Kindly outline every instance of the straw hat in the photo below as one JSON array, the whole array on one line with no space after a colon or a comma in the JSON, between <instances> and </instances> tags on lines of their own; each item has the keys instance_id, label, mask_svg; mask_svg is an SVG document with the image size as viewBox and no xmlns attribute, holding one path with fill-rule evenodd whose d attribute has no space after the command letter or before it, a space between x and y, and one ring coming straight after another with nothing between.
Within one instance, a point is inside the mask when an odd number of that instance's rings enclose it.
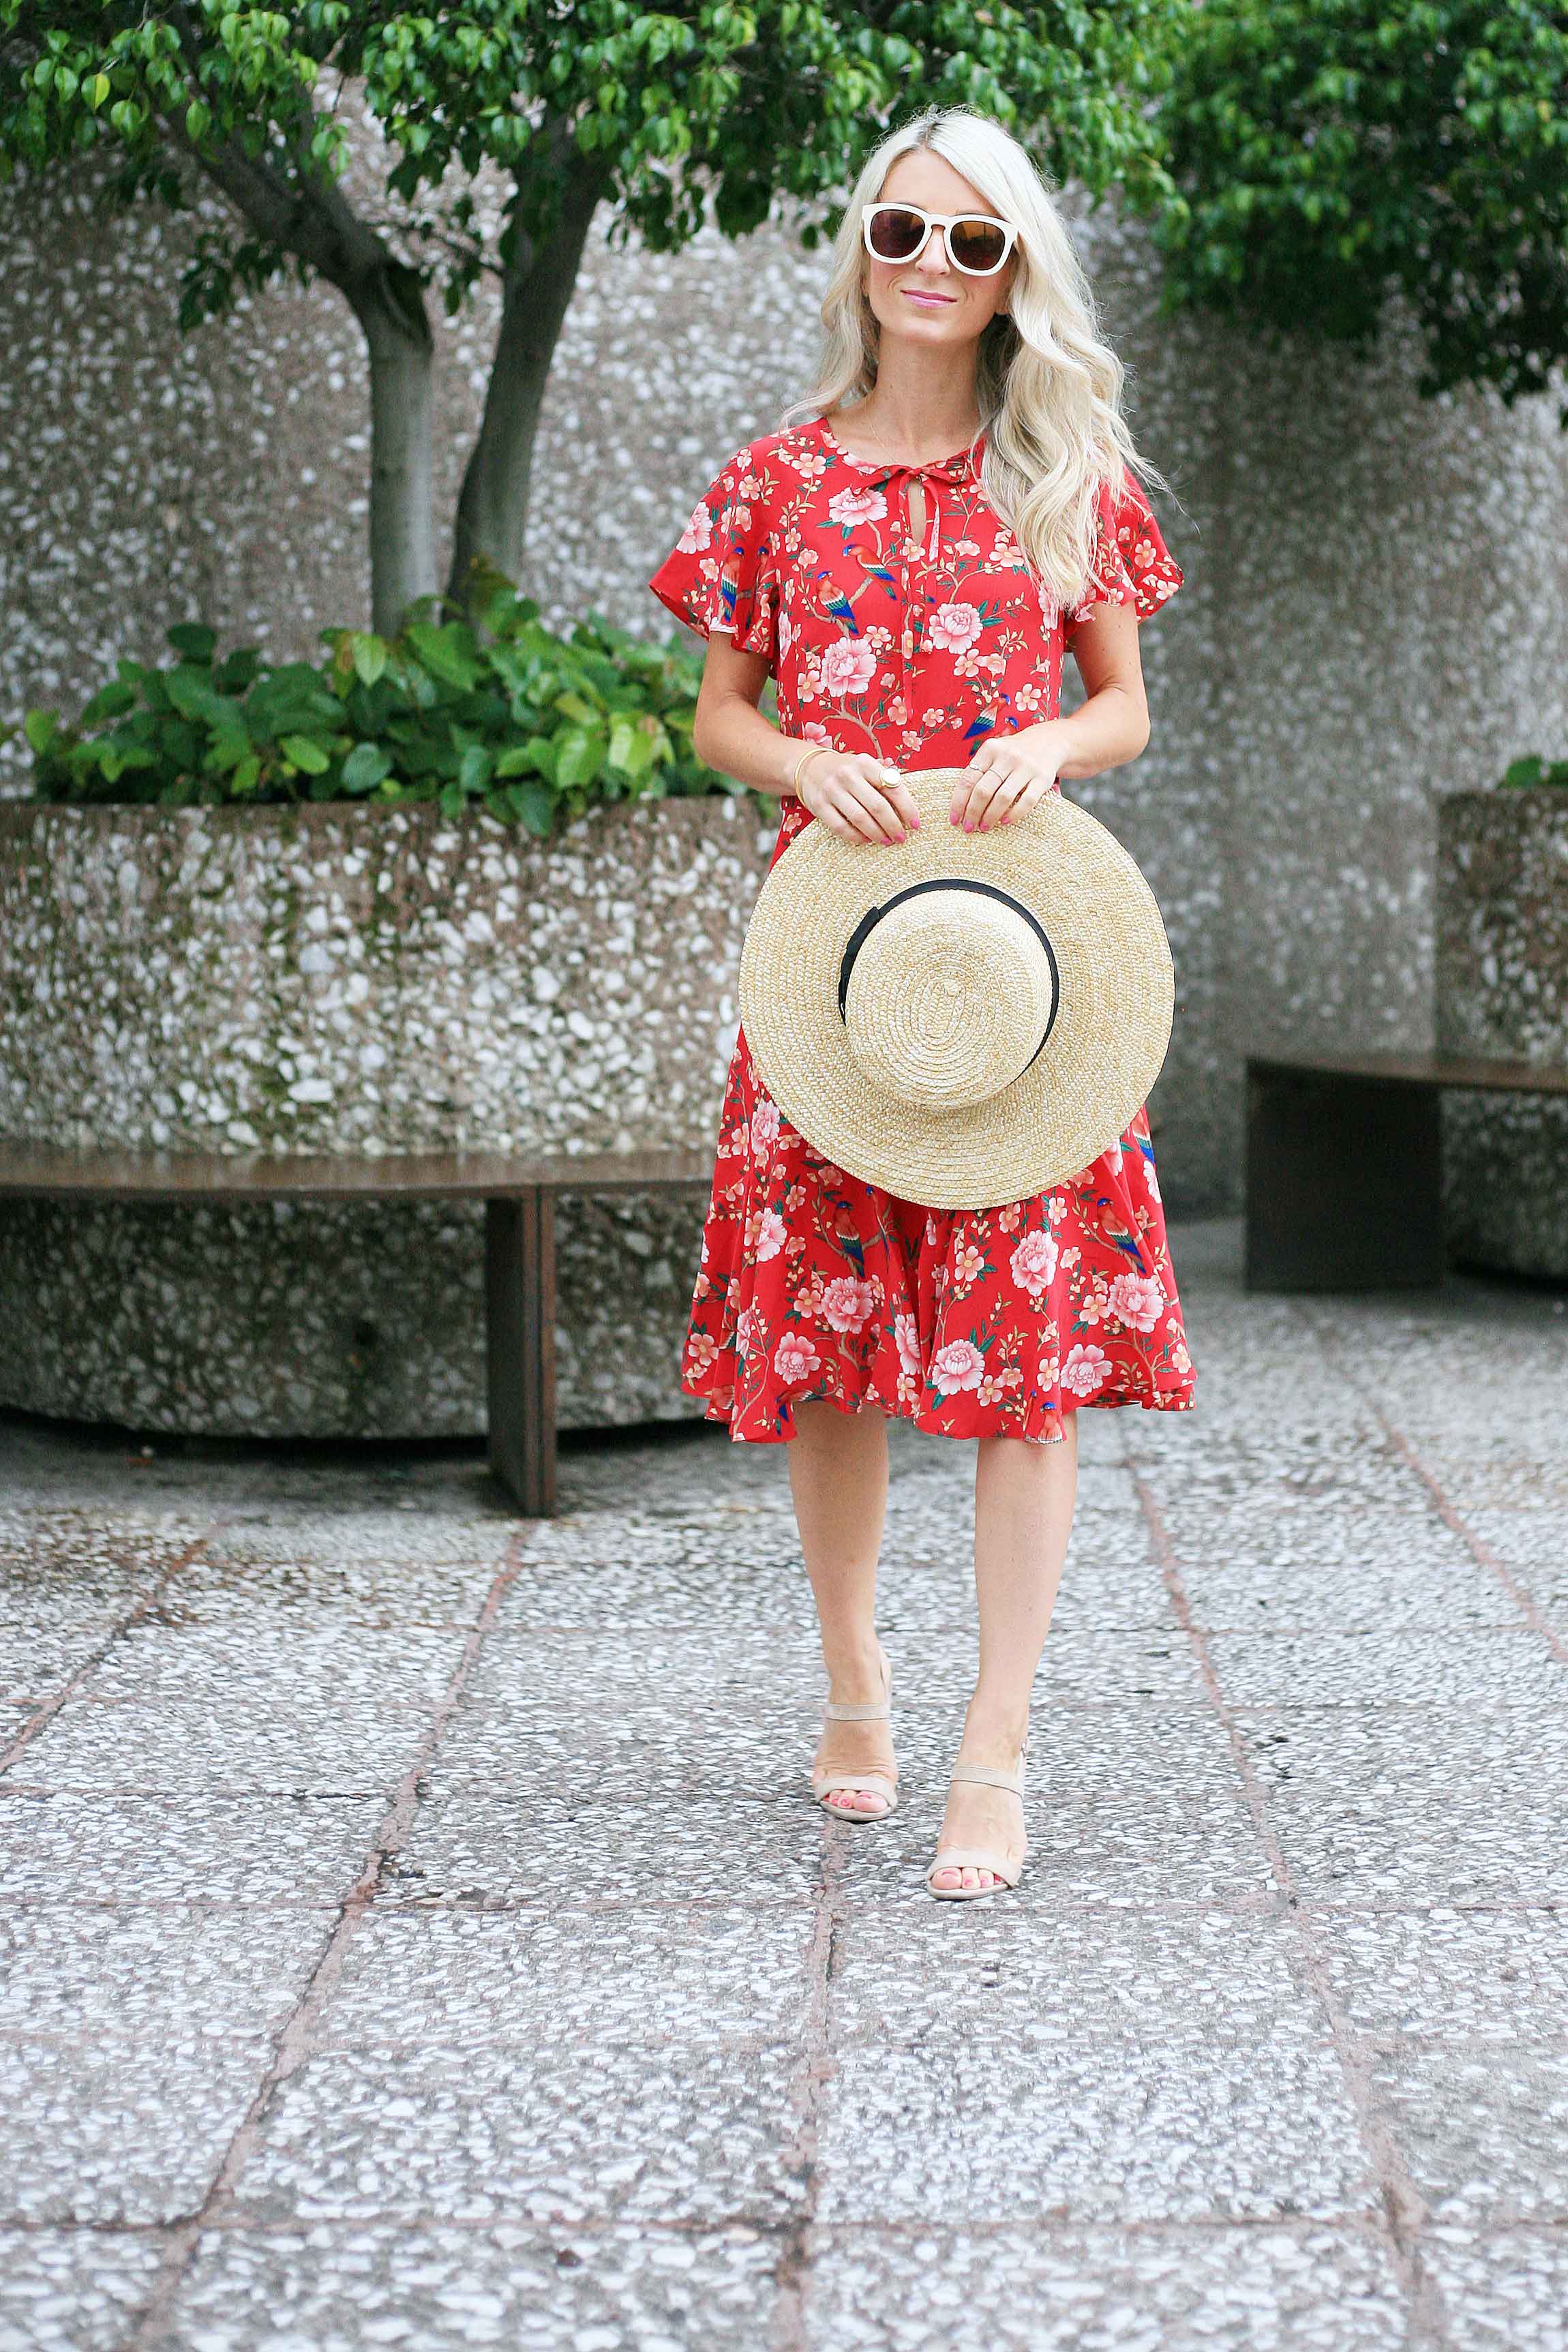
<instances>
[{"instance_id":1,"label":"straw hat","mask_svg":"<svg viewBox=\"0 0 1568 2352\"><path fill-rule=\"evenodd\" d=\"M1022 820L966 835L947 815L956 768L907 774L922 825L901 845L851 845L814 822L794 839L765 878L748 928L740 971L741 1022L764 1086L787 1118L824 1157L902 1199L931 1207L982 1208L1031 1196L1080 1172L1121 1134L1143 1103L1164 1058L1173 1017L1173 967L1156 901L1133 859L1088 812L1053 794Z\"/></svg>"}]
</instances>

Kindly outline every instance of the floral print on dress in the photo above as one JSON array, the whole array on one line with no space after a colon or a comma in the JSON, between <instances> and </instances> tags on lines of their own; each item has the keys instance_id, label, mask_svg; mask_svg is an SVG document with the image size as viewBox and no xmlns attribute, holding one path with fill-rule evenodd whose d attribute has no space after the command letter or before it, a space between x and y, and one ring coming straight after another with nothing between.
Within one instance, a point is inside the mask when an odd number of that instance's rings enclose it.
<instances>
[{"instance_id":1,"label":"floral print on dress","mask_svg":"<svg viewBox=\"0 0 1568 2352\"><path fill-rule=\"evenodd\" d=\"M787 1441L796 1402L822 1397L850 1412L870 1404L944 1434L1059 1440L1065 1414L1085 1404L1189 1410L1194 1379L1169 1256L1146 1112L1086 1171L1041 1195L981 1211L936 1210L902 1201L824 1160L766 1095L742 1029L731 1057L680 1379L737 1440ZM965 765L979 741L1058 715L1065 645L1100 602L1128 604L1143 621L1184 584L1140 486L1130 473L1117 499L1102 486L1093 574L1083 598L1062 614L980 488L984 434L973 448L921 467L852 457L821 419L748 444L718 475L649 585L668 609L704 635L718 628L767 661L785 735L879 756L904 771ZM785 797L773 863L812 819L798 798ZM908 495L916 480L923 492L923 528Z\"/></svg>"}]
</instances>

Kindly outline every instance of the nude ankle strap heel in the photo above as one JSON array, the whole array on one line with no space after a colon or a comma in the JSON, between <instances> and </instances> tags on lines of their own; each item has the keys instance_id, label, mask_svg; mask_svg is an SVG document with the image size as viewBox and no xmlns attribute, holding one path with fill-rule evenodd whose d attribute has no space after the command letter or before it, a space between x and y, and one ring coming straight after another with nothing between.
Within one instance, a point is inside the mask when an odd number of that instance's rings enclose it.
<instances>
[{"instance_id":1,"label":"nude ankle strap heel","mask_svg":"<svg viewBox=\"0 0 1568 2352\"><path fill-rule=\"evenodd\" d=\"M812 1771L811 1783L814 1797L834 1819L863 1822L887 1820L897 1806L897 1778L876 1768L865 1768L857 1771L827 1771L818 1768ZM826 1721L868 1721L890 1718L890 1664L883 1652L884 1694L881 1702L862 1704L826 1703L823 1711ZM854 1808L828 1804L826 1800L836 1791L862 1790L885 1797L887 1802L879 1812L866 1812Z\"/></svg>"},{"instance_id":2,"label":"nude ankle strap heel","mask_svg":"<svg viewBox=\"0 0 1568 2352\"><path fill-rule=\"evenodd\" d=\"M929 1892L938 1900L980 1900L1017 1886L1029 1844L1026 1834L1016 1864L1010 1863L1005 1853L999 1848L940 1848L925 1876ZM950 1781L997 1787L1018 1797L1022 1812L1025 1791L1025 1761L1029 1742L1026 1734L1016 1771L959 1762L951 1769ZM973 1868L990 1872L1002 1885L938 1886L933 1882L939 1871Z\"/></svg>"}]
</instances>

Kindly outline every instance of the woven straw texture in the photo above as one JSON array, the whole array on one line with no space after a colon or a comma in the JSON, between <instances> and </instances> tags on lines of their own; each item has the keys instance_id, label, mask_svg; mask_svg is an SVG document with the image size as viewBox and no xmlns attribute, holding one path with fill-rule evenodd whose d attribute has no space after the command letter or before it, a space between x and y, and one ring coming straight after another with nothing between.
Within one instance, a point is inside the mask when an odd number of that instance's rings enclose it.
<instances>
[{"instance_id":1,"label":"woven straw texture","mask_svg":"<svg viewBox=\"0 0 1568 2352\"><path fill-rule=\"evenodd\" d=\"M1033 1195L1079 1174L1122 1134L1145 1100L1166 1055L1173 1008L1173 962L1157 904L1137 865L1100 823L1054 795L1024 820L966 835L947 816L955 768L907 774L922 827L899 846L852 846L813 823L787 847L763 884L749 925L740 972L741 1021L763 1086L795 1128L828 1160L905 1201L937 1208L985 1208ZM1049 1008L1048 968L1024 919L976 894L937 892L897 908L875 927L855 961L845 1018L838 1013L838 976L847 942L868 908L933 878L990 883L1026 907L1049 939L1060 978L1057 1015L1045 1046L1027 1066Z\"/></svg>"}]
</instances>

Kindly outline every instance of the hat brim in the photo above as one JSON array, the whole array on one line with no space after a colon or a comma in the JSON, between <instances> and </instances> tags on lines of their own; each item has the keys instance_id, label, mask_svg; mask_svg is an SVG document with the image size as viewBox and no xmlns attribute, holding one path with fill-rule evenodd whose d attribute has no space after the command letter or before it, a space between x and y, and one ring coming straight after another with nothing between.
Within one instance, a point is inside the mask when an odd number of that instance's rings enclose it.
<instances>
[{"instance_id":1,"label":"hat brim","mask_svg":"<svg viewBox=\"0 0 1568 2352\"><path fill-rule=\"evenodd\" d=\"M906 774L922 824L903 844L878 848L848 844L815 821L793 840L763 882L748 927L740 969L740 1021L766 1091L815 1150L852 1174L914 1204L977 1209L1031 1197L1081 1172L1122 1134L1145 1100L1167 1053L1173 1010L1173 971L1155 897L1131 856L1089 813L1053 794L1022 820L966 835L947 815L956 768ZM985 1101L958 1109L931 1110L875 1087L853 1057L837 999L838 971L849 936L868 908L916 882L945 877L986 882L1008 892L1033 914L1050 940L1061 980L1058 1013L1043 1049L1021 1075Z\"/></svg>"}]
</instances>

